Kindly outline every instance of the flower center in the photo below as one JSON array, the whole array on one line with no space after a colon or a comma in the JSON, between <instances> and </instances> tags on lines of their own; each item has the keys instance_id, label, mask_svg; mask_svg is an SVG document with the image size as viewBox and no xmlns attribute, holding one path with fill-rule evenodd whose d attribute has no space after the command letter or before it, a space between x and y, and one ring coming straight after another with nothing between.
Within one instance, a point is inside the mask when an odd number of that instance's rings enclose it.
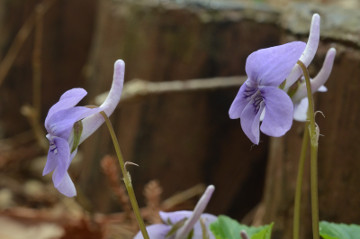
<instances>
[{"instance_id":1,"label":"flower center","mask_svg":"<svg viewBox=\"0 0 360 239\"><path fill-rule=\"evenodd\" d=\"M252 103L256 113L258 112L262 104L263 100L263 98L260 89L251 82L249 83L251 84L247 84L247 86L244 92L244 95L245 99Z\"/></svg>"},{"instance_id":2,"label":"flower center","mask_svg":"<svg viewBox=\"0 0 360 239\"><path fill-rule=\"evenodd\" d=\"M55 154L57 154L57 147L54 142L50 141L50 146L49 147L50 151L54 153Z\"/></svg>"},{"instance_id":3,"label":"flower center","mask_svg":"<svg viewBox=\"0 0 360 239\"><path fill-rule=\"evenodd\" d=\"M260 90L256 90L258 91L252 96L253 104L253 105L257 114L258 110L259 111L262 101L263 103L263 98L261 94Z\"/></svg>"},{"instance_id":4,"label":"flower center","mask_svg":"<svg viewBox=\"0 0 360 239\"><path fill-rule=\"evenodd\" d=\"M246 82L246 88L244 92L245 99L249 100L249 98L251 99L253 98L256 93L257 95L258 90L257 86L255 86L251 81L250 83Z\"/></svg>"}]
</instances>

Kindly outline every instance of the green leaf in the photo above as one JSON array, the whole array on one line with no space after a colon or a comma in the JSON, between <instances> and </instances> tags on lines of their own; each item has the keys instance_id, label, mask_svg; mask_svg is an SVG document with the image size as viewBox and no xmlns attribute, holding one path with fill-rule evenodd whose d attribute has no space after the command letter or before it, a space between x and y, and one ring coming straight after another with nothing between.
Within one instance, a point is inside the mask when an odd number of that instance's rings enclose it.
<instances>
[{"instance_id":1,"label":"green leaf","mask_svg":"<svg viewBox=\"0 0 360 239\"><path fill-rule=\"evenodd\" d=\"M222 215L218 217L218 218L215 222L210 225L210 229L214 235L216 239L241 239L240 234L241 231L243 230L247 233L250 238L251 239L270 239L271 237L271 232L273 224L267 225L259 227L251 227L244 225L240 224L235 220L223 215Z\"/></svg>"},{"instance_id":2,"label":"green leaf","mask_svg":"<svg viewBox=\"0 0 360 239\"><path fill-rule=\"evenodd\" d=\"M332 223L324 221L321 221L319 226L320 232L321 237L324 239L358 239L360 234L360 226L355 224L347 225L349 224L344 224Z\"/></svg>"}]
</instances>

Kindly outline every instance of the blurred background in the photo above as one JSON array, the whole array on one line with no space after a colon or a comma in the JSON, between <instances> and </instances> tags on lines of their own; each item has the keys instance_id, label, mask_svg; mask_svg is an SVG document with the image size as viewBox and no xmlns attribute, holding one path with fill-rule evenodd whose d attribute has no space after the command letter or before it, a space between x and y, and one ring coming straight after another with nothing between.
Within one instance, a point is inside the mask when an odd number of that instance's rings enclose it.
<instances>
[{"instance_id":1,"label":"blurred background","mask_svg":"<svg viewBox=\"0 0 360 239\"><path fill-rule=\"evenodd\" d=\"M121 0L0 0L0 238L132 238L137 229L134 219L128 212L127 198L121 188L122 183L108 131L104 126L80 146L78 154L71 165L69 172L75 183L78 193L76 198L66 198L54 189L50 176L42 177L48 147L43 122L49 109L66 90L75 87L84 87L89 92L81 104L101 104L102 94L110 89L115 59L123 59L126 64L124 97L111 117L126 161L137 163L141 167L129 167L135 189L144 217L148 223L160 222L156 212L164 210L192 209L207 184L214 184L216 189L206 211L215 215L226 214L248 225L259 225L275 221L273 239L291 238L295 181L304 124L295 122L291 130L283 138L269 138L262 134L259 146L253 146L242 131L238 120L230 120L227 112L245 76L245 58L255 50L295 40L307 41L311 17L316 11L321 17L321 41L317 55L309 68L311 76L315 76L321 67L327 50L335 46L337 54L332 74L326 85L329 92L315 94L316 109L322 111L326 117L317 117L322 136L319 143L319 180L320 220L360 224L360 142L359 138L360 128L360 2L355 0L289 1L278 0L258 1L199 0L195 1L143 0L139 1ZM302 238L310 238L311 227L308 164L303 187ZM197 82L197 87L190 89L183 83L174 90L146 91L148 84L160 87L162 82Z\"/></svg>"}]
</instances>

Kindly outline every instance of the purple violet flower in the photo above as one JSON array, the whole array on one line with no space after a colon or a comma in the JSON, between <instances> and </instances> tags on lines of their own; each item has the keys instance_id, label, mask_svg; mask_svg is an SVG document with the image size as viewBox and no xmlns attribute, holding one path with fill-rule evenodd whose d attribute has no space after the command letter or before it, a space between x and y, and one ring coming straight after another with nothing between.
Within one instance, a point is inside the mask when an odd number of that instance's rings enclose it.
<instances>
[{"instance_id":1,"label":"purple violet flower","mask_svg":"<svg viewBox=\"0 0 360 239\"><path fill-rule=\"evenodd\" d=\"M246 62L246 71L248 78L241 87L230 108L229 115L231 119L240 118L241 126L243 130L248 137L254 144L258 144L260 135L259 128L264 133L270 136L278 137L284 135L290 128L292 124L293 114L293 104L289 96L283 90L279 89L279 85L285 80L300 57L305 48L306 44L302 42L292 42L289 43L256 51L249 55ZM260 118L263 113L263 120L260 127Z\"/></svg>"},{"instance_id":2,"label":"purple violet flower","mask_svg":"<svg viewBox=\"0 0 360 239\"><path fill-rule=\"evenodd\" d=\"M195 207L194 211L159 212L159 213L162 220L165 224L156 224L148 226L147 229L150 239L167 239L200 238L204 238L215 239L215 237L209 229L209 225L218 218L214 215L203 213L215 189L213 185L209 185L206 190ZM141 232L137 232L139 233L133 239L143 239ZM190 238L189 235L193 235Z\"/></svg>"},{"instance_id":3,"label":"purple violet flower","mask_svg":"<svg viewBox=\"0 0 360 239\"><path fill-rule=\"evenodd\" d=\"M76 88L66 91L60 98L58 102L51 107L45 120L45 127L48 133L46 136L50 143L46 165L43 171L43 176L53 171L52 179L55 187L60 192L68 197L72 197L76 195L76 189L67 171L73 159L77 152L78 145L93 133L104 121L99 112L104 111L109 117L116 107L120 99L123 84L125 63L121 60L116 60L114 67L114 74L113 83L109 94L104 103L99 107L95 108L91 108L80 106L76 106L83 98L87 93L83 88Z\"/></svg>"},{"instance_id":4,"label":"purple violet flower","mask_svg":"<svg viewBox=\"0 0 360 239\"><path fill-rule=\"evenodd\" d=\"M245 133L253 143L259 144L259 125L262 120L260 130L267 135L277 137L284 135L290 128L292 124L292 118L298 121L306 121L307 117L308 101L305 81L302 76L302 71L300 67L296 62L299 60L308 68L315 55L319 44L320 36L320 18L319 14L313 14L308 41L305 48L303 43L299 42L293 42L270 48L259 50L251 54L248 58L246 64L246 71L249 78L241 87L230 108L229 113L231 119L240 118L242 128ZM311 87L313 93L317 91L324 92L327 90L324 85L329 77L333 66L336 50L332 48L328 50L323 66L317 76L311 80ZM292 100L292 105L288 100Z\"/></svg>"}]
</instances>

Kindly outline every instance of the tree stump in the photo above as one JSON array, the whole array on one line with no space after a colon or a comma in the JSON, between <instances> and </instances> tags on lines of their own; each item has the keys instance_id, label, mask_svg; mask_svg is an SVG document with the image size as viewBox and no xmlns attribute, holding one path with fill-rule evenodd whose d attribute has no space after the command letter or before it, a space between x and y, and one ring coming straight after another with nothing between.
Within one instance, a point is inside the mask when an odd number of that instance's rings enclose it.
<instances>
[{"instance_id":1,"label":"tree stump","mask_svg":"<svg viewBox=\"0 0 360 239\"><path fill-rule=\"evenodd\" d=\"M267 138L263 136L260 147L252 147L250 142L242 132L238 120L230 120L227 113L239 87L234 87L229 89L216 89L207 91L172 93L148 96L121 105L112 118L126 160L138 163L140 168L130 168L136 193L142 206L142 188L149 180L158 179L164 190L163 199L199 183L215 184L216 190L208 209L214 213L227 213L239 219L255 206L261 197L267 150ZM276 26L277 13L268 8L259 9L246 7L242 5L230 6L219 9L213 9L206 6L189 6L147 1L101 1L95 42L89 69L95 69L88 81L89 89L93 96L109 89L112 78L113 62L120 57L126 61L126 81L138 78L155 82L226 76L243 75L246 58L253 50L278 44L281 30ZM95 188L102 188L106 182L99 169L99 161L105 153L112 152L112 146L105 128L95 136L85 142L84 147L89 165L81 178L83 188L95 207L106 211L111 209L108 192L92 190Z\"/></svg>"},{"instance_id":2,"label":"tree stump","mask_svg":"<svg viewBox=\"0 0 360 239\"><path fill-rule=\"evenodd\" d=\"M42 36L40 45L41 51L40 57L41 71L41 97L42 119L44 119L50 106L56 102L64 91L74 87L83 87L84 83L83 69L88 57L92 34L94 27L96 0L80 0L76 1L66 0L51 0L47 1L31 0L13 0L11 1L1 1L0 26L1 39L0 43L1 65L9 53L10 48L20 37L22 44L18 44L17 51L6 75L1 83L0 92L0 137L10 137L29 129L29 125L26 119L20 112L21 107L26 104L32 104L33 57L36 10L38 6L49 6L44 13L43 19ZM23 33L17 38L18 31L27 24L27 34Z\"/></svg>"}]
</instances>

